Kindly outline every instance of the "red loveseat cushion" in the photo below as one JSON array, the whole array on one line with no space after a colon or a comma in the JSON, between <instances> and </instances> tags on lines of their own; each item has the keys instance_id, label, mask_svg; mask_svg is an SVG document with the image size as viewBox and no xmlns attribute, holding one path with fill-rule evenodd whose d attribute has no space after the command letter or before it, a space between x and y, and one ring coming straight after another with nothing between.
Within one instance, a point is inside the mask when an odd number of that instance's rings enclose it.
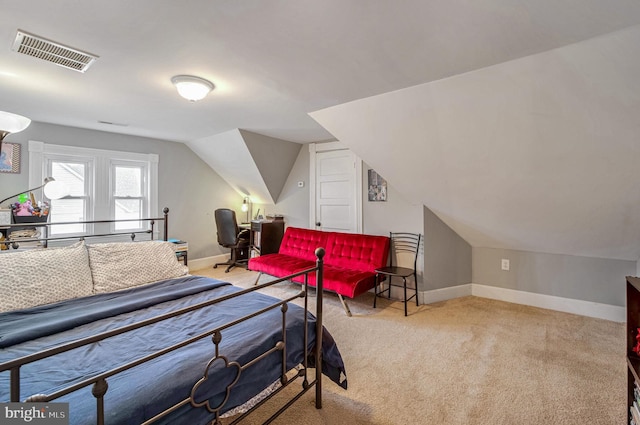
<instances>
[{"instance_id":1,"label":"red loveseat cushion","mask_svg":"<svg viewBox=\"0 0 640 425\"><path fill-rule=\"evenodd\" d=\"M371 289L375 286L375 274L371 272L360 271L341 268L335 268L327 265L324 270L323 290L333 291L346 297L353 298ZM315 273L309 275L309 285L316 286L316 278ZM294 278L294 282L303 283L303 276Z\"/></svg>"},{"instance_id":2,"label":"red loveseat cushion","mask_svg":"<svg viewBox=\"0 0 640 425\"><path fill-rule=\"evenodd\" d=\"M277 253L251 258L248 265L249 270L258 271L273 276L285 276L303 270L314 267L316 262L294 257L289 255L285 255Z\"/></svg>"},{"instance_id":3,"label":"red loveseat cushion","mask_svg":"<svg viewBox=\"0 0 640 425\"><path fill-rule=\"evenodd\" d=\"M316 248L321 247L326 249L326 246L329 233L315 230L292 227L288 227L283 237L278 253L306 260L311 261L315 264L316 259L315 252Z\"/></svg>"},{"instance_id":4,"label":"red loveseat cushion","mask_svg":"<svg viewBox=\"0 0 640 425\"><path fill-rule=\"evenodd\" d=\"M340 233L335 232L330 234L325 248L326 254L324 261L326 265L347 269L374 273L375 269L386 266L389 249L389 238L386 236Z\"/></svg>"}]
</instances>

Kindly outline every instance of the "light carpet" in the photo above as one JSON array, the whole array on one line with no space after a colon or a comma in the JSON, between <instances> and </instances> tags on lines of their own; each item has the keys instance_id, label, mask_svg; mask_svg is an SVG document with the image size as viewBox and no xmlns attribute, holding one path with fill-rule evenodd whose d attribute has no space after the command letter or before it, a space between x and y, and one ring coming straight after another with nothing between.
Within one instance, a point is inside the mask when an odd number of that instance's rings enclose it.
<instances>
[{"instance_id":1,"label":"light carpet","mask_svg":"<svg viewBox=\"0 0 640 425\"><path fill-rule=\"evenodd\" d=\"M511 424L606 425L627 423L626 398L625 324L470 296L421 306L409 305L409 317L403 317L403 303L379 299L377 309L372 308L373 295L366 294L348 302L354 317L347 317L335 294L324 294L324 325L335 338L344 360L348 379L348 390L343 390L328 379L323 380L323 409L315 409L312 389L276 420L274 424L448 424ZM229 274L220 269L199 270L192 274L211 276L244 288L252 286L258 273L235 268ZM251 425L260 423L279 407L277 396L243 422ZM300 285L282 282L264 291L280 298L295 293Z\"/></svg>"}]
</instances>

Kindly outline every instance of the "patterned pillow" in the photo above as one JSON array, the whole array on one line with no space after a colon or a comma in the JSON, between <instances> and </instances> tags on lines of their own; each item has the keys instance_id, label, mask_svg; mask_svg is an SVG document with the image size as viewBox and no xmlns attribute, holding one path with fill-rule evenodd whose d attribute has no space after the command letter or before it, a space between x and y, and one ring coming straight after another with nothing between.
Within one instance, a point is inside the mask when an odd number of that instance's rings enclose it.
<instances>
[{"instance_id":1,"label":"patterned pillow","mask_svg":"<svg viewBox=\"0 0 640 425\"><path fill-rule=\"evenodd\" d=\"M183 276L187 274L188 268L178 262L173 246L170 242L158 241L144 241L140 242L124 242L91 244L87 245L91 270L94 284L94 293L112 292L161 280Z\"/></svg>"},{"instance_id":2,"label":"patterned pillow","mask_svg":"<svg viewBox=\"0 0 640 425\"><path fill-rule=\"evenodd\" d=\"M93 294L93 285L87 251L82 241L69 246L57 248L38 249L0 254L0 269L2 273L0 307L0 312L27 308Z\"/></svg>"}]
</instances>

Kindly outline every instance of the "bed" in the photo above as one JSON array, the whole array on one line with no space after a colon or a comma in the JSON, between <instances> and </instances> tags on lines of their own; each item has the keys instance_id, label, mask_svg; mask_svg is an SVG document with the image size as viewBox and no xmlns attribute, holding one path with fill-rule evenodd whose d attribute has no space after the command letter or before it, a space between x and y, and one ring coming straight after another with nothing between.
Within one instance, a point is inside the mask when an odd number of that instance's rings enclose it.
<instances>
[{"instance_id":1,"label":"bed","mask_svg":"<svg viewBox=\"0 0 640 425\"><path fill-rule=\"evenodd\" d=\"M293 277L279 279L246 290L219 280L186 274L167 241L86 244L82 241L66 247L0 255L0 269L12 279L4 280L0 314L0 402L68 403L69 424L192 424L221 423L222 416L232 414L231 423L239 422L274 395L293 383L300 383L299 390L268 421L279 415L305 393L314 387L316 408L322 408L322 373L344 389L347 383L343 361L332 337L322 325L322 290L315 291L316 302L311 305L306 284L299 293L283 300L264 295L260 290ZM318 248L316 266L295 275L305 276L313 272L321 277L323 250ZM60 291L58 286L66 286L70 291Z\"/></svg>"}]
</instances>

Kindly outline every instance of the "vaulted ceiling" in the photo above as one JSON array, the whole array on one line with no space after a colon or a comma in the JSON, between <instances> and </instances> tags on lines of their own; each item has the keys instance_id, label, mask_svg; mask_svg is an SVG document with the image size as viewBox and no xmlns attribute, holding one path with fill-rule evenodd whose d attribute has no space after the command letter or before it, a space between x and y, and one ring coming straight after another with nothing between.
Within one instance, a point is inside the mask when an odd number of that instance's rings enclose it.
<instances>
[{"instance_id":1,"label":"vaulted ceiling","mask_svg":"<svg viewBox=\"0 0 640 425\"><path fill-rule=\"evenodd\" d=\"M61 2L0 0L0 75L0 109L21 114L38 121L200 144L238 129L298 144L337 138L349 146L404 194L427 205L474 246L489 246L636 260L640 255L640 220L635 218L640 198L633 182L633 164L638 162L638 77L640 3L630 0L478 0L474 1L302 0L189 0L178 2L163 0ZM84 75L11 51L11 45L18 29L100 56ZM176 74L194 74L211 80L217 87L206 99L192 104L178 97L169 79Z\"/></svg>"}]
</instances>

